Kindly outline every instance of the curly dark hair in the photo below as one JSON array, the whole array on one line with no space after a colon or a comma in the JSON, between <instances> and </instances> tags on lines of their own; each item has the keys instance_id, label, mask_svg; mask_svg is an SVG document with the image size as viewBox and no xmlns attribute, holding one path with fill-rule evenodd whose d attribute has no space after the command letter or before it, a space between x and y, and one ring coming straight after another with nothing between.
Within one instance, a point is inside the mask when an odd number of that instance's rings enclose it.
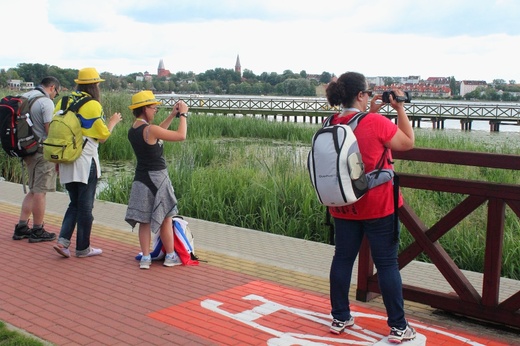
<instances>
[{"instance_id":1,"label":"curly dark hair","mask_svg":"<svg viewBox=\"0 0 520 346\"><path fill-rule=\"evenodd\" d=\"M346 72L339 77L337 81L334 81L329 84L326 90L326 96L328 101L331 106L336 106L351 107L355 98L359 92L365 90L367 86L366 78L363 74L355 72Z\"/></svg>"}]
</instances>

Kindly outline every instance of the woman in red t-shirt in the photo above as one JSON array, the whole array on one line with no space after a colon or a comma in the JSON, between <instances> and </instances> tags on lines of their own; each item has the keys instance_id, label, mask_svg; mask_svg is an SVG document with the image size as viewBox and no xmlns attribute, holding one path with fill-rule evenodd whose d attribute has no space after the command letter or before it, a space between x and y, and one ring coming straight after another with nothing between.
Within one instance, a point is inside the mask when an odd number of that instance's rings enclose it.
<instances>
[{"instance_id":1,"label":"woman in red t-shirt","mask_svg":"<svg viewBox=\"0 0 520 346\"><path fill-rule=\"evenodd\" d=\"M333 320L330 329L331 333L339 334L347 327L354 325L354 319L350 312L349 299L349 291L353 266L359 251L362 239L365 235L369 241L372 257L377 270L380 289L387 312L388 324L391 329L387 340L396 343L415 338L415 330L410 326L405 318L401 278L397 261L398 251L398 243L395 239L394 230L394 214L393 185L390 181L369 190L357 203L342 207L329 207L330 213L334 217L335 229L335 251L330 271L330 295ZM403 102L398 102L390 95L390 105L397 113L397 125L377 112L384 105L381 95L375 95L370 102L370 111L357 126L355 133L367 173L374 170L386 147L388 156L383 168L391 168L391 150L403 151L412 149L414 144L414 133L404 108ZM372 95L365 78L361 73L347 72L329 84L326 91L327 99L330 105L343 107L342 111L334 116L332 124L346 124L355 114L368 108L369 99ZM403 90L394 90L395 96L404 96ZM399 193L399 206L402 206L402 197Z\"/></svg>"}]
</instances>

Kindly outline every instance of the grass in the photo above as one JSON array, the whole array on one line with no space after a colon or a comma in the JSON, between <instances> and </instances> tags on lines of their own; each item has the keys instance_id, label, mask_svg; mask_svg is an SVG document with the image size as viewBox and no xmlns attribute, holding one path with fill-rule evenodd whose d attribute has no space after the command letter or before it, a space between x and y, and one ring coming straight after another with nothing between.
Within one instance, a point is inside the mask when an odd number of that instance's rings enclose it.
<instances>
[{"instance_id":1,"label":"grass","mask_svg":"<svg viewBox=\"0 0 520 346\"><path fill-rule=\"evenodd\" d=\"M179 203L180 213L195 218L321 242L328 242L328 228L324 223L324 207L319 204L312 188L306 168L307 154L312 136L319 125L302 124L290 122L274 122L259 118L246 117L193 115L188 120L188 140L180 143L167 143L164 148L169 172ZM106 93L104 98L109 106L105 106L106 115L121 109L125 120L117 126L109 140L99 147L105 173L109 167L115 172L105 175L105 187L97 198L127 205L135 164L132 150L126 136L133 119L128 107L130 95ZM462 221L439 240L460 268L482 272L486 232L487 210L483 205ZM458 131L438 131L427 129L416 129L416 147L447 149L520 155L520 145L516 138L503 133L468 134ZM396 161L396 171L520 185L520 174L514 171L421 162ZM402 188L404 197L424 223L430 227L467 196L431 191ZM520 280L520 250L517 245L520 240L520 219L506 207L504 250L502 276ZM0 153L1 175L11 181L20 182L20 165L16 160L4 158ZM414 240L403 228L401 248ZM157 115L156 124L167 115L168 110L162 108ZM419 260L428 261L427 256L421 255Z\"/></svg>"},{"instance_id":2,"label":"grass","mask_svg":"<svg viewBox=\"0 0 520 346\"><path fill-rule=\"evenodd\" d=\"M36 339L18 331L12 330L8 328L6 324L0 321L0 346L43 346L44 344Z\"/></svg>"}]
</instances>

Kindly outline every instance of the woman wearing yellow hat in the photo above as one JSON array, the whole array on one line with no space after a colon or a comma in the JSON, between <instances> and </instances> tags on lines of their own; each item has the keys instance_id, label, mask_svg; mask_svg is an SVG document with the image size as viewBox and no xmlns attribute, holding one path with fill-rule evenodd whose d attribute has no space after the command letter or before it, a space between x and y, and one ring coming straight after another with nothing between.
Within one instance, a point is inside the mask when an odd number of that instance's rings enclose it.
<instances>
[{"instance_id":1,"label":"woman wearing yellow hat","mask_svg":"<svg viewBox=\"0 0 520 346\"><path fill-rule=\"evenodd\" d=\"M103 82L95 68L88 68L79 70L78 77L75 81L77 85L77 91L73 92L69 98L69 106L74 102L87 97L92 99L79 108L80 118L84 143L81 156L73 163L59 164L60 183L65 185L70 199L70 203L63 219L59 237L54 249L62 256L66 258L71 257L69 248L74 230L77 226L76 257L89 257L102 254L102 249L90 247L90 237L93 220L92 213L98 179L101 175L101 171L98 152L99 143L105 142L113 129L122 119L121 113L114 113L109 120L108 124L105 124L105 117L100 101L100 94L99 83ZM57 104L55 111L61 110L61 99Z\"/></svg>"},{"instance_id":2,"label":"woman wearing yellow hat","mask_svg":"<svg viewBox=\"0 0 520 346\"><path fill-rule=\"evenodd\" d=\"M137 159L137 165L129 199L125 220L133 227L139 222L139 238L142 255L140 262L140 269L149 269L151 262L150 250L151 234L159 232L166 254L163 265L169 267L181 264L180 260L174 251L172 216L177 215L177 201L171 181L168 176L167 165L163 153L163 141L184 141L187 133L187 119L188 106L182 101L177 102L167 118L158 125L152 124L160 102L155 97L151 91L142 91L132 95L132 103L129 107L136 118L128 133L128 138L132 146ZM168 129L174 117L180 118L177 130Z\"/></svg>"}]
</instances>

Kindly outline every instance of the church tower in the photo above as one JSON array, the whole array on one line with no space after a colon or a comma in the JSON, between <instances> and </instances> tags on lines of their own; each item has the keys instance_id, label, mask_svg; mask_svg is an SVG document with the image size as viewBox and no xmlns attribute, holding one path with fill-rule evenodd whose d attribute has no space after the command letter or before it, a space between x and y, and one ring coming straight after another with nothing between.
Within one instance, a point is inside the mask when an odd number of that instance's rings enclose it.
<instances>
[{"instance_id":1,"label":"church tower","mask_svg":"<svg viewBox=\"0 0 520 346\"><path fill-rule=\"evenodd\" d=\"M240 76L242 76L241 70L241 66L239 56L237 53L237 57L235 67L235 72L239 73Z\"/></svg>"},{"instance_id":2,"label":"church tower","mask_svg":"<svg viewBox=\"0 0 520 346\"><path fill-rule=\"evenodd\" d=\"M171 73L170 72L169 70L165 69L164 63L162 58L161 60L160 58L159 67L158 65L157 73L158 77L169 77Z\"/></svg>"}]
</instances>

